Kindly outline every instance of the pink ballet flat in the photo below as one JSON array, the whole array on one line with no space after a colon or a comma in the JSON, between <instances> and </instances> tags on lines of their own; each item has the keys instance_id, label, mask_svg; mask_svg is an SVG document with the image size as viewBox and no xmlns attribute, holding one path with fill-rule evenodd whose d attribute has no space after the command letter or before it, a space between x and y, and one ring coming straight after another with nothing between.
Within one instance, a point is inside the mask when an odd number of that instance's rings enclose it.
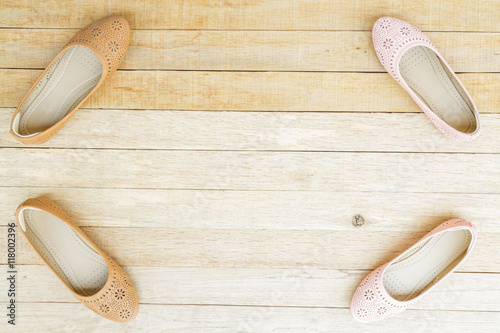
<instances>
[{"instance_id":1,"label":"pink ballet flat","mask_svg":"<svg viewBox=\"0 0 500 333\"><path fill-rule=\"evenodd\" d=\"M369 274L358 287L353 296L350 307L352 316L358 321L363 322L379 321L395 315L403 311L423 297L460 266L469 255L475 244L477 236L476 228L469 222L461 219L454 219L446 222L437 227L403 253L391 261L381 266Z\"/></svg>"},{"instance_id":2,"label":"pink ballet flat","mask_svg":"<svg viewBox=\"0 0 500 333\"><path fill-rule=\"evenodd\" d=\"M440 131L446 136L455 141L469 141L479 136L481 129L479 115L475 103L457 76L426 35L417 28L406 22L392 17L382 17L377 20L373 26L372 35L374 47L380 62L387 71L410 95Z\"/></svg>"}]
</instances>

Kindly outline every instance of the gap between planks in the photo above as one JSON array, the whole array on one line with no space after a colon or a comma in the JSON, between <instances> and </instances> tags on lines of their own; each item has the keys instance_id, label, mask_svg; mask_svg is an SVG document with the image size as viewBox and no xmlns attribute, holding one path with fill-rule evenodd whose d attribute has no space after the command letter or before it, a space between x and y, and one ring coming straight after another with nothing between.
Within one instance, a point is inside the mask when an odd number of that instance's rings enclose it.
<instances>
[{"instance_id":1,"label":"gap between planks","mask_svg":"<svg viewBox=\"0 0 500 333\"><path fill-rule=\"evenodd\" d=\"M351 111L420 112L419 108L414 102L390 76L384 73L337 73L265 72L251 72L135 71L118 71L85 102L86 108L158 109L228 110L279 111ZM500 111L500 101L492 91L498 90L500 83L500 73L472 73L459 75L473 97L481 113L495 113ZM1 69L0 74L0 84L4 89L4 93L0 97L0 107L16 107L30 87L40 74L40 70L21 70Z\"/></svg>"},{"instance_id":2,"label":"gap between planks","mask_svg":"<svg viewBox=\"0 0 500 333\"><path fill-rule=\"evenodd\" d=\"M249 230L256 229L279 230L302 230L351 231L357 229L367 232L389 231L412 232L427 232L446 220L459 217L470 221L477 226L480 232L497 232L500 227L500 220L496 218L500 213L500 194L426 193L370 192L258 191L197 190L125 189L68 188L2 187L0 193L0 224L5 225L14 221L14 212L19 204L30 197L46 196L53 200L67 212L79 226L102 227L153 228L164 227L184 229L194 228L209 229L232 229ZM364 216L365 224L361 227L355 228L352 224L352 218L356 213ZM388 209L379 203L383 202L398 202Z\"/></svg>"},{"instance_id":3,"label":"gap between planks","mask_svg":"<svg viewBox=\"0 0 500 333\"><path fill-rule=\"evenodd\" d=\"M94 150L11 148L3 148L0 163L0 180L3 186L68 187L187 189L279 190L318 190L344 192L348 191L413 192L486 193L500 193L500 171L497 166L500 161L500 154L384 153L365 153L261 152L192 151L151 151ZM16 161L16 169L11 168L11 161ZM482 170L475 174L469 170ZM104 160L107 167L102 167Z\"/></svg>"},{"instance_id":4,"label":"gap between planks","mask_svg":"<svg viewBox=\"0 0 500 333\"><path fill-rule=\"evenodd\" d=\"M337 1L323 0L274 1L256 0L251 2L231 3L221 2L207 6L206 1L193 1L178 3L170 2L160 7L155 0L130 1L125 3L119 0L111 0L104 2L73 2L70 6L65 1L59 2L40 0L35 7L29 0L4 0L0 13L4 18L2 26L37 27L52 27L81 28L98 19L108 15L117 14L125 16L133 28L164 29L217 29L304 30L369 30L378 17L385 16L393 16L413 23L423 30L470 31L500 31L496 15L500 10L498 1L473 0L467 1L443 0L437 7L434 0L424 0L417 2L402 2L387 0L376 1L364 0L355 2L346 0ZM37 8L51 8L51 11L42 11Z\"/></svg>"},{"instance_id":5,"label":"gap between planks","mask_svg":"<svg viewBox=\"0 0 500 333\"><path fill-rule=\"evenodd\" d=\"M157 331L159 327L164 332L186 333L256 332L267 332L284 331L294 333L304 332L304 326L320 332L373 332L400 332L404 330L415 332L424 331L440 331L445 327L456 333L475 331L495 332L497 313L487 312L467 312L438 310L434 311L414 310L410 309L389 320L369 325L355 322L347 309L258 307L238 307L187 305L165 306L142 304L138 317L132 322L125 325L115 323L93 315L89 316L88 310L81 309L82 305L77 304L37 303L24 303L25 310L29 312L33 319L29 321L19 321L19 327L28 330L39 330L43 328L50 332L60 329L60 318L68 316L73 320L64 327L71 327L71 332L86 332L90 331L109 332L116 332L118 325L123 332L148 331ZM228 319L221 322L221 318Z\"/></svg>"},{"instance_id":6,"label":"gap between planks","mask_svg":"<svg viewBox=\"0 0 500 333\"><path fill-rule=\"evenodd\" d=\"M357 286L369 272L353 270L320 270L308 267L283 269L221 268L206 269L198 268L145 267L126 266L125 269L136 286L141 303L163 305L171 304L188 305L194 303L203 305L246 306L320 308L348 308L353 293ZM451 311L499 311L498 299L500 290L490 286L497 285L500 278L500 274L456 273L441 284L440 288L418 303L413 305L413 309L426 310L440 310L444 308ZM64 287L47 267L39 265L20 266L18 275L24 277L19 282L19 289L26 292L18 298L18 302L55 302L78 303L71 293L65 292ZM489 293L479 302L476 295L478 289L488 289Z\"/></svg>"},{"instance_id":7,"label":"gap between planks","mask_svg":"<svg viewBox=\"0 0 500 333\"><path fill-rule=\"evenodd\" d=\"M129 49L124 63L120 66L122 70L188 70L221 71L292 71L315 72L386 72L379 62L372 45L371 32L352 32L348 31L330 32L294 32L286 31L272 32L239 31L235 32L205 31L141 31L133 30ZM50 62L60 49L78 30L68 29L54 31L42 29L24 31L17 29L0 29L0 63L3 68L44 68ZM500 41L500 33L466 33L432 32L427 34L456 72L498 72L499 55L495 50Z\"/></svg>"},{"instance_id":8,"label":"gap between planks","mask_svg":"<svg viewBox=\"0 0 500 333\"><path fill-rule=\"evenodd\" d=\"M423 113L363 113L309 112L296 113L280 112L167 111L163 110L116 110L80 109L75 115L55 137L43 145L24 145L15 141L7 131L0 132L0 148L35 148L39 149L58 148L136 150L254 151L336 152L439 153L500 153L500 114L482 114L483 133L479 138L471 142L461 143L454 142L443 136ZM15 108L0 108L0 124L9 125ZM160 128L150 131L151 124L163 124Z\"/></svg>"},{"instance_id":9,"label":"gap between planks","mask_svg":"<svg viewBox=\"0 0 500 333\"><path fill-rule=\"evenodd\" d=\"M82 230L104 251L124 266L145 266L194 267L215 268L219 267L236 268L276 268L300 269L306 267L314 269L374 269L392 259L424 236L428 232L412 232L390 231L364 232L363 228L348 231L328 230L264 230L167 228L143 228L140 233L141 239L137 238L137 228L117 227L113 228L83 227ZM463 272L473 271L478 272L500 272L500 261L496 258L492 258L489 254L494 252L500 241L500 232L480 232L477 244L469 259L458 269ZM42 264L41 259L37 256L23 239L17 246L18 264ZM0 239L4 244L6 235L1 235ZM147 248L140 240L147 239ZM5 264L7 259L1 259L0 263Z\"/></svg>"}]
</instances>

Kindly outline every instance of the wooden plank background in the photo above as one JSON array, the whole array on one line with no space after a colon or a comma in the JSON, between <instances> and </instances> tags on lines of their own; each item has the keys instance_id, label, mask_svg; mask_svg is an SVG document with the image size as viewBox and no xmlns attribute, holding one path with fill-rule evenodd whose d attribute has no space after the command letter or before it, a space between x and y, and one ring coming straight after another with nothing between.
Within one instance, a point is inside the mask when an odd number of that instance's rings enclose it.
<instances>
[{"instance_id":1,"label":"wooden plank background","mask_svg":"<svg viewBox=\"0 0 500 333\"><path fill-rule=\"evenodd\" d=\"M104 320L84 308L64 289L18 235L18 325L15 330L21 332L402 332L496 332L500 323L500 258L497 254L500 241L500 52L500 2L496 0L348 1L314 0L193 1L117 0L102 1L0 0L0 124L4 129L0 134L0 248L6 249L6 227L20 202L41 194L56 200L86 232L128 271L140 295L140 314L134 322L124 325ZM95 20L110 14L124 15L133 27L129 54L119 70L51 141L41 146L22 146L7 133L15 107L45 66L76 31ZM443 137L378 62L372 46L370 29L377 18L386 15L408 20L426 32L466 84L482 113L483 134L471 143L454 143ZM479 228L478 245L468 262L436 291L399 316L371 325L358 324L349 316L349 301L358 283L372 269L394 257L439 223L457 217L468 219ZM360 213L367 223L359 228L352 225L352 217ZM6 280L0 278L1 306L5 307ZM6 256L0 257L0 266L6 271ZM3 319L0 331L12 330Z\"/></svg>"}]
</instances>

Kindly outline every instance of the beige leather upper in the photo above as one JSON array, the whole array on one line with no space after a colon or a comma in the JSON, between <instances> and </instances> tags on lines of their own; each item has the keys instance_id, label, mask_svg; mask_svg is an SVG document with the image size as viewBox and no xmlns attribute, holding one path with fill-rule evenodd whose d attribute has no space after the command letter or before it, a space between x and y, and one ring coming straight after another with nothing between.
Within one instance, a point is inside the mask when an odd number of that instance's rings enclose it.
<instances>
[{"instance_id":1,"label":"beige leather upper","mask_svg":"<svg viewBox=\"0 0 500 333\"><path fill-rule=\"evenodd\" d=\"M20 205L16 212L16 217L22 233L26 238L33 249L64 284L84 305L96 313L108 319L119 322L129 322L137 316L139 303L135 289L127 275L119 265L98 247L74 224L66 213L50 199L43 197L38 197L27 200Z\"/></svg>"},{"instance_id":2,"label":"beige leather upper","mask_svg":"<svg viewBox=\"0 0 500 333\"><path fill-rule=\"evenodd\" d=\"M47 67L30 89L17 108L12 119L10 132L16 140L26 144L42 144L54 136L85 101L101 84L113 74L124 59L130 40L130 28L126 19L119 16L109 16L92 23L73 36L67 44Z\"/></svg>"}]
</instances>

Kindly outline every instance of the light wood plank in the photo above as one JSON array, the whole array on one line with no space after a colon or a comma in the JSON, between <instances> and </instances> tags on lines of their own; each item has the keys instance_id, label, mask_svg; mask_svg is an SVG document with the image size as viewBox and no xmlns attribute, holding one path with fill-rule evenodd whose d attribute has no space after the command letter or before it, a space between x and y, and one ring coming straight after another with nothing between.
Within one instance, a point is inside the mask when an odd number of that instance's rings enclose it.
<instances>
[{"instance_id":1,"label":"light wood plank","mask_svg":"<svg viewBox=\"0 0 500 333\"><path fill-rule=\"evenodd\" d=\"M337 32L325 31L194 31L158 30L133 30L131 38L131 43L126 59L120 67L124 69L179 70L209 70L336 71L385 72L375 54L371 39L371 32L363 31L341 31ZM67 42L78 30L73 29L0 29L0 65L4 68L44 68ZM499 72L500 55L496 50L500 42L500 33L481 33L429 32L429 36L456 72Z\"/></svg>"},{"instance_id":2,"label":"light wood plank","mask_svg":"<svg viewBox=\"0 0 500 333\"><path fill-rule=\"evenodd\" d=\"M465 312L408 310L391 319L369 325L355 322L347 309L301 308L255 307L194 306L176 305L162 306L145 304L141 305L138 317L131 323L119 324L97 316L79 304L41 303L20 304L20 309L25 315L19 319L18 326L12 331L40 331L55 332L60 330L63 321L65 329L72 332L119 332L156 331L160 328L162 332L188 333L259 332L303 332L306 327L307 331L322 332L382 332L399 332L403 331L420 332L438 331L455 333L478 331L487 333L496 332L499 314L495 312Z\"/></svg>"},{"instance_id":3,"label":"light wood plank","mask_svg":"<svg viewBox=\"0 0 500 333\"><path fill-rule=\"evenodd\" d=\"M118 71L85 102L85 107L139 109L210 110L299 111L374 111L397 112L422 112L419 108L402 88L387 73L359 73L243 72L157 71ZM500 109L500 100L490 92L500 90L500 73L470 73L459 75L473 97L481 113L497 113ZM0 84L3 88L3 93L0 97L0 107L16 107L31 86L40 74L41 70L0 69Z\"/></svg>"},{"instance_id":4,"label":"light wood plank","mask_svg":"<svg viewBox=\"0 0 500 333\"><path fill-rule=\"evenodd\" d=\"M242 268L238 269L216 268L211 269L155 267L125 267L137 290L140 302L144 304L202 304L206 305L259 306L327 307L348 308L353 293L368 271L320 269L305 267L282 269L256 269ZM470 273L456 273L443 282L439 287L413 306L412 309L433 310L476 311L500 311L498 300L500 296L500 274ZM47 267L39 265L17 265L19 276L24 277L18 281L18 290L22 291L17 300L22 303L32 302L71 303L78 303L77 299L69 292ZM6 284L1 280L0 287Z\"/></svg>"},{"instance_id":5,"label":"light wood plank","mask_svg":"<svg viewBox=\"0 0 500 333\"><path fill-rule=\"evenodd\" d=\"M134 0L125 2L118 0L95 2L41 0L35 2L28 0L4 0L0 9L0 16L4 18L2 24L6 27L34 27L81 28L93 21L107 15L116 14L124 15L130 22L132 27L144 29L245 29L268 30L369 30L377 18L386 15L398 17L413 23L425 30L448 31L500 31L497 14L500 10L500 3L495 0L472 0L466 1L444 0L437 3L433 0L424 0L416 2L383 0L375 2L370 0L356 1L303 0L289 1L275 1L257 0L238 2L216 1L167 1L160 5L154 0Z\"/></svg>"},{"instance_id":6,"label":"light wood plank","mask_svg":"<svg viewBox=\"0 0 500 333\"><path fill-rule=\"evenodd\" d=\"M500 194L412 193L368 192L252 191L190 190L146 190L75 188L20 188L15 187L0 189L0 222L2 226L15 221L14 213L18 205L29 197L46 196L58 203L74 220L79 226L106 227L155 228L168 227L172 229L235 229L243 231L248 229L289 230L326 230L353 231L352 219L354 215L361 214L365 220L365 224L360 228L364 232L395 231L416 232L426 232L450 218L463 218L472 222L483 232L498 232L500 225ZM390 207L383 203L391 203Z\"/></svg>"},{"instance_id":7,"label":"light wood plank","mask_svg":"<svg viewBox=\"0 0 500 333\"><path fill-rule=\"evenodd\" d=\"M78 29L108 14L122 14L130 20L133 29L131 49L122 68L86 104L55 138L41 147L21 146L4 130L0 135L0 248L6 248L6 227L19 203L31 196L46 195L58 202L97 244L123 265L138 289L141 313L133 323L122 325L103 319L83 307L38 259L18 230L18 327L13 329L3 321L0 331L149 332L380 332L497 332L500 321L500 259L496 255L500 241L498 214L500 209L500 117L499 82L500 2L496 0L349 1L313 0L275 1L166 1L143 0L94 2L41 0L1 0L0 9L0 85L0 127L7 129L15 107L45 66ZM384 14L408 20L428 33L469 89L482 114L484 132L478 140L465 144L450 142L437 131L403 90L383 71L374 53L369 32L374 21ZM398 317L370 325L355 323L347 307L354 290L367 272L397 255L435 226L453 216L468 219L479 228L479 241L470 259L438 289ZM361 214L367 223L359 228L352 225L353 214ZM0 290L7 290L7 279L0 279ZM0 267L6 272L5 258L0 258Z\"/></svg>"},{"instance_id":8,"label":"light wood plank","mask_svg":"<svg viewBox=\"0 0 500 333\"><path fill-rule=\"evenodd\" d=\"M500 154L486 154L366 153L266 152L202 151L144 151L10 148L2 148L0 158L0 182L3 186L28 187L79 187L124 188L188 189L275 190L303 190L392 192L500 193Z\"/></svg>"},{"instance_id":9,"label":"light wood plank","mask_svg":"<svg viewBox=\"0 0 500 333\"><path fill-rule=\"evenodd\" d=\"M84 227L83 229L96 244L122 265L133 266L203 267L208 268L218 267L235 268L289 268L312 267L320 269L374 269L392 259L419 240L426 232L389 231L365 232L362 228L348 231L302 230L249 230L227 229L203 229L141 228L120 228ZM500 258L490 255L497 250L500 239L500 233L480 233L478 243L470 257L459 270L470 272L500 272ZM25 239L19 234L17 252L19 264L41 264L42 262L29 246ZM0 238L6 248L6 232ZM3 257L0 262L5 265L7 257Z\"/></svg>"},{"instance_id":10,"label":"light wood plank","mask_svg":"<svg viewBox=\"0 0 500 333\"><path fill-rule=\"evenodd\" d=\"M164 149L185 150L209 150L334 151L422 152L500 153L500 114L484 114L481 118L483 129L481 136L472 142L462 143L453 142L441 134L423 113L416 114L404 113L324 113L248 112L186 111L134 110L109 110L81 109L75 115L55 137L41 147L68 148ZM1 131L0 136L0 147L27 147L17 141L6 131ZM0 125L4 128L9 128L14 108L0 108ZM152 124L162 124L155 130L151 130Z\"/></svg>"}]
</instances>

